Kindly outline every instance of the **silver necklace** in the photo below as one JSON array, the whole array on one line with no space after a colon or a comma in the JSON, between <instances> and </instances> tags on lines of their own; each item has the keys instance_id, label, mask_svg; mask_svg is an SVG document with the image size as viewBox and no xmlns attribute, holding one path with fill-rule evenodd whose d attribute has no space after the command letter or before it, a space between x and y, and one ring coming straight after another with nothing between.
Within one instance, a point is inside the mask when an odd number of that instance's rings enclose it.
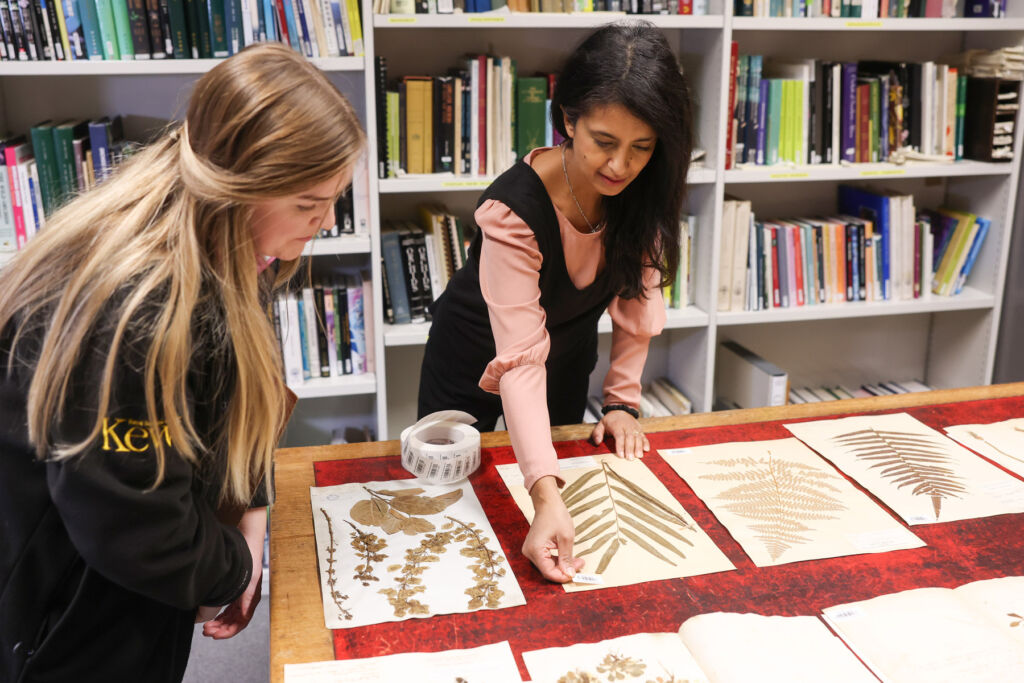
<instances>
[{"instance_id":1,"label":"silver necklace","mask_svg":"<svg viewBox=\"0 0 1024 683\"><path fill-rule=\"evenodd\" d=\"M580 213L587 225L590 233L596 233L603 226L603 221L595 226L589 219L583 210L575 194L567 172L565 153L566 146L563 144L561 147L561 159L563 172L570 194L576 205Z\"/></svg>"}]
</instances>

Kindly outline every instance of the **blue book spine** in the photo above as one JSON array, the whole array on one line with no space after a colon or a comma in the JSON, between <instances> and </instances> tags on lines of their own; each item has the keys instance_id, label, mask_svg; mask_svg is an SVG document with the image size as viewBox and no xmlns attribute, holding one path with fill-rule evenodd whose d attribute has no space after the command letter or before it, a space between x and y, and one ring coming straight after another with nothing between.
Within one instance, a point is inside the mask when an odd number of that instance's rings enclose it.
<instances>
[{"instance_id":1,"label":"blue book spine","mask_svg":"<svg viewBox=\"0 0 1024 683\"><path fill-rule=\"evenodd\" d=\"M104 58L102 37L100 32L98 15L95 3L90 0L85 0L79 5L81 21L83 29L87 56L89 60L103 60Z\"/></svg>"},{"instance_id":2,"label":"blue book spine","mask_svg":"<svg viewBox=\"0 0 1024 683\"><path fill-rule=\"evenodd\" d=\"M759 84L758 109L756 131L756 163L759 165L765 165L766 136L767 128L767 112L769 83L768 79L762 79Z\"/></svg>"},{"instance_id":3,"label":"blue book spine","mask_svg":"<svg viewBox=\"0 0 1024 683\"><path fill-rule=\"evenodd\" d=\"M261 40L277 41L276 25L274 18L275 14L271 0L262 0L260 4L263 26L265 33L261 33Z\"/></svg>"},{"instance_id":4,"label":"blue book spine","mask_svg":"<svg viewBox=\"0 0 1024 683\"><path fill-rule=\"evenodd\" d=\"M881 254L881 276L883 299L887 300L891 299L890 254L891 237L890 230L889 198L862 190L851 186L841 185L839 189L839 206L840 212L868 219L873 222L875 233L881 236L880 250Z\"/></svg>"},{"instance_id":5,"label":"blue book spine","mask_svg":"<svg viewBox=\"0 0 1024 683\"><path fill-rule=\"evenodd\" d=\"M301 343L302 359L302 373L304 381L312 378L312 374L310 370L308 355L307 351L308 347L307 332L307 327L305 318L304 303L300 295L297 302L298 306L298 323Z\"/></svg>"},{"instance_id":6,"label":"blue book spine","mask_svg":"<svg viewBox=\"0 0 1024 683\"><path fill-rule=\"evenodd\" d=\"M294 0L297 17L297 22L300 28L302 41L303 53L306 57L313 57L312 43L310 37L310 25L308 24L304 5L302 0Z\"/></svg>"},{"instance_id":7,"label":"blue book spine","mask_svg":"<svg viewBox=\"0 0 1024 683\"><path fill-rule=\"evenodd\" d=\"M857 67L856 63L843 63L841 69L842 89L841 93L840 117L841 159L853 163L856 159L856 71Z\"/></svg>"},{"instance_id":8,"label":"blue book spine","mask_svg":"<svg viewBox=\"0 0 1024 683\"><path fill-rule=\"evenodd\" d=\"M35 230L38 231L41 225L40 216L40 208L38 204L36 182L30 175L28 178L29 193L29 197L28 197L34 219ZM28 237L32 237L31 233Z\"/></svg>"},{"instance_id":9,"label":"blue book spine","mask_svg":"<svg viewBox=\"0 0 1024 683\"><path fill-rule=\"evenodd\" d=\"M747 123L742 162L747 163L756 163L757 153L757 139L759 123L758 117L759 109L762 57L758 55L749 56L746 108L745 117Z\"/></svg>"},{"instance_id":10,"label":"blue book spine","mask_svg":"<svg viewBox=\"0 0 1024 683\"><path fill-rule=\"evenodd\" d=\"M290 44L293 49L302 53L302 46L300 42L301 37L297 28L295 14L292 0L281 0L284 4L287 31Z\"/></svg>"},{"instance_id":11,"label":"blue book spine","mask_svg":"<svg viewBox=\"0 0 1024 683\"><path fill-rule=\"evenodd\" d=\"M102 119L97 121L91 121L88 126L94 171L97 182L103 179L109 171L110 164L109 153L109 142L105 120Z\"/></svg>"},{"instance_id":12,"label":"blue book spine","mask_svg":"<svg viewBox=\"0 0 1024 683\"><path fill-rule=\"evenodd\" d=\"M860 267L860 255L858 233L858 228L854 225L848 225L847 230L848 252L850 259L851 280L848 284L848 300L855 301L860 300L860 281L859 277Z\"/></svg>"},{"instance_id":13,"label":"blue book spine","mask_svg":"<svg viewBox=\"0 0 1024 683\"><path fill-rule=\"evenodd\" d=\"M553 128L550 115L551 101L550 99L545 99L545 146L549 147L553 145Z\"/></svg>"},{"instance_id":14,"label":"blue book spine","mask_svg":"<svg viewBox=\"0 0 1024 683\"><path fill-rule=\"evenodd\" d=\"M954 290L954 294L959 294L965 285L966 279L970 272L979 252L991 224L990 220L980 217L976 219L978 226L978 230L957 280L956 286Z\"/></svg>"},{"instance_id":15,"label":"blue book spine","mask_svg":"<svg viewBox=\"0 0 1024 683\"><path fill-rule=\"evenodd\" d=\"M361 374L366 372L366 342L364 316L364 300L362 286L358 279L350 280L348 291L348 311L350 331L350 343L353 374Z\"/></svg>"},{"instance_id":16,"label":"blue book spine","mask_svg":"<svg viewBox=\"0 0 1024 683\"><path fill-rule=\"evenodd\" d=\"M405 270L398 232L382 232L381 237L381 250L384 260L385 270L392 307L394 322L398 324L411 322L410 303L408 297L405 279Z\"/></svg>"},{"instance_id":17,"label":"blue book spine","mask_svg":"<svg viewBox=\"0 0 1024 683\"><path fill-rule=\"evenodd\" d=\"M74 60L86 59L86 51L82 23L79 14L79 10L77 0L62 0L62 7L70 51L69 59Z\"/></svg>"},{"instance_id":18,"label":"blue book spine","mask_svg":"<svg viewBox=\"0 0 1024 683\"><path fill-rule=\"evenodd\" d=\"M764 233L763 224L759 222L755 222L754 233L756 244L756 274L755 272L757 304L755 310L759 310L767 308L764 303L765 297L764 262Z\"/></svg>"}]
</instances>

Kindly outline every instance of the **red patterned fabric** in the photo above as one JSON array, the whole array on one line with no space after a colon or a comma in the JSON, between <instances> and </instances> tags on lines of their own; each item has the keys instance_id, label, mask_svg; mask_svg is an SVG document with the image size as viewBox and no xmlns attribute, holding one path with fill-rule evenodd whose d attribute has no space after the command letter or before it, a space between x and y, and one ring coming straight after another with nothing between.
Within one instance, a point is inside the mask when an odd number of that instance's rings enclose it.
<instances>
[{"instance_id":1,"label":"red patterned fabric","mask_svg":"<svg viewBox=\"0 0 1024 683\"><path fill-rule=\"evenodd\" d=\"M688 617L713 611L752 612L768 615L816 615L824 607L919 587L934 586L952 587L976 580L1024 574L1024 515L1020 514L913 527L912 531L927 543L927 547L758 568L672 468L654 452L643 460L738 569L684 579L657 581L634 586L568 594L559 586L545 581L519 551L528 526L493 466L514 461L512 450L508 447L483 450L481 467L470 480L527 599L526 606L380 624L334 632L335 657L341 660L416 651L424 652L471 648L508 639L526 680L522 651L596 641L635 633L675 631ZM950 425L995 421L1024 416L1024 396L906 409L910 414L937 430ZM789 420L649 434L653 449L791 437L782 424L799 420ZM314 465L317 485L411 478L395 457L325 462ZM608 451L582 440L555 444L560 459Z\"/></svg>"}]
</instances>

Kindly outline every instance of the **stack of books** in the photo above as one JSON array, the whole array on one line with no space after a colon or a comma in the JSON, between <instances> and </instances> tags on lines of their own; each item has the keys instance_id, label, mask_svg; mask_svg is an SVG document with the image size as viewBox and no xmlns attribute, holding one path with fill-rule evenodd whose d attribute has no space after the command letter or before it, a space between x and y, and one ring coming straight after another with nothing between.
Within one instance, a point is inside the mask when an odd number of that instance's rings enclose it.
<instances>
[{"instance_id":1,"label":"stack of books","mask_svg":"<svg viewBox=\"0 0 1024 683\"><path fill-rule=\"evenodd\" d=\"M633 14L659 14L706 15L708 11L708 0L374 0L374 10L375 14L430 14L475 13L496 11L561 13L588 12L625 12Z\"/></svg>"},{"instance_id":2,"label":"stack of books","mask_svg":"<svg viewBox=\"0 0 1024 683\"><path fill-rule=\"evenodd\" d=\"M694 252L694 246L698 223L697 215L686 215L680 221L680 252L679 265L673 282L663 289L663 296L666 308L675 309L682 309L694 303L694 291L693 282L695 261Z\"/></svg>"},{"instance_id":3,"label":"stack of books","mask_svg":"<svg viewBox=\"0 0 1024 683\"><path fill-rule=\"evenodd\" d=\"M789 404L811 403L854 398L860 398L926 391L930 391L934 388L916 380L902 380L898 382L887 381L870 384L863 384L858 387L850 387L842 385L825 385L814 387L806 386L798 388L791 388L789 392Z\"/></svg>"},{"instance_id":4,"label":"stack of books","mask_svg":"<svg viewBox=\"0 0 1024 683\"><path fill-rule=\"evenodd\" d=\"M734 10L735 16L776 17L835 17L873 19L886 18L952 18L958 16L958 0L735 0ZM1007 0L966 0L963 6L964 17L1006 17Z\"/></svg>"},{"instance_id":5,"label":"stack of books","mask_svg":"<svg viewBox=\"0 0 1024 683\"><path fill-rule=\"evenodd\" d=\"M122 60L212 58L228 57L250 44L265 41L281 41L308 57L360 56L364 54L359 0L145 0L4 0L0 5L0 58L11 61L86 60Z\"/></svg>"},{"instance_id":6,"label":"stack of books","mask_svg":"<svg viewBox=\"0 0 1024 683\"><path fill-rule=\"evenodd\" d=\"M327 378L361 374L373 371L372 347L373 321L372 289L369 272L357 274L339 274L330 282L320 283L281 295L274 301L273 312L274 322L282 352L287 383L293 387L315 378Z\"/></svg>"},{"instance_id":7,"label":"stack of books","mask_svg":"<svg viewBox=\"0 0 1024 683\"><path fill-rule=\"evenodd\" d=\"M639 408L641 417L663 417L692 414L692 403L679 388L666 377L661 377L651 382L647 387L642 390ZM583 419L583 423L596 423L600 421L602 414L602 398L592 394L587 401L587 407Z\"/></svg>"}]
</instances>

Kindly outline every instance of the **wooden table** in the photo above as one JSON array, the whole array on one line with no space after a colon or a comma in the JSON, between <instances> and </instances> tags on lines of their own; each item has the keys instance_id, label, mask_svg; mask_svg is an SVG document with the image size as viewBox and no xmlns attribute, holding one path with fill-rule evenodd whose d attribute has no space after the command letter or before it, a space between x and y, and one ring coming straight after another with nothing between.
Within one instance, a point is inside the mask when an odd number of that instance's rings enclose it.
<instances>
[{"instance_id":1,"label":"wooden table","mask_svg":"<svg viewBox=\"0 0 1024 683\"><path fill-rule=\"evenodd\" d=\"M284 664L334 659L331 632L324 627L309 491L314 482L313 462L398 455L400 450L397 440L362 444L283 449L277 453L275 468L276 499L271 510L271 591L270 679L272 683L282 683ZM1024 396L1024 383L1010 384L767 408L706 413L666 418L642 419L645 431L654 432L874 411L987 399ZM591 428L588 424L553 428L553 440L560 441L588 438ZM508 446L509 442L507 431L482 434L482 447Z\"/></svg>"}]
</instances>

